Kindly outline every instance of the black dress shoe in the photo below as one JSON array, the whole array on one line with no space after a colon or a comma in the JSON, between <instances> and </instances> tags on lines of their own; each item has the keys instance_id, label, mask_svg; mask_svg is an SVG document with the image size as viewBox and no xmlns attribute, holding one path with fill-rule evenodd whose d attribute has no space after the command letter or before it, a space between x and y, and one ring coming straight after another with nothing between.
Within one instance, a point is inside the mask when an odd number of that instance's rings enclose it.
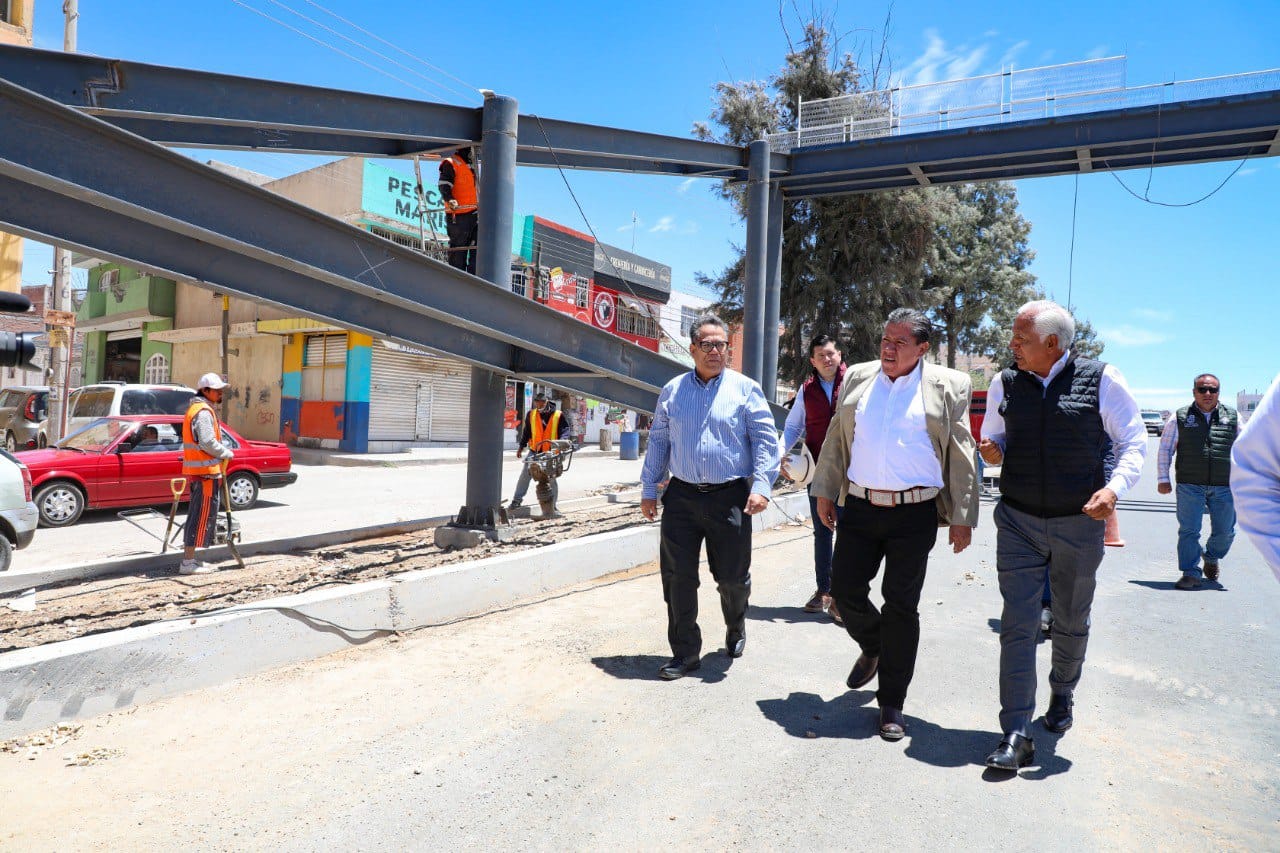
<instances>
[{"instance_id":1,"label":"black dress shoe","mask_svg":"<svg viewBox=\"0 0 1280 853\"><path fill-rule=\"evenodd\" d=\"M725 647L728 654L731 658L741 658L744 652L746 640L743 634L735 632L729 632L726 637Z\"/></svg>"},{"instance_id":2,"label":"black dress shoe","mask_svg":"<svg viewBox=\"0 0 1280 853\"><path fill-rule=\"evenodd\" d=\"M858 689L867 684L876 674L878 667L878 657L870 657L863 652L856 661L847 679L846 683L849 689Z\"/></svg>"},{"instance_id":3,"label":"black dress shoe","mask_svg":"<svg viewBox=\"0 0 1280 853\"><path fill-rule=\"evenodd\" d=\"M700 658L696 656L690 657L675 656L659 670L659 677L665 680L675 680L700 668Z\"/></svg>"},{"instance_id":4,"label":"black dress shoe","mask_svg":"<svg viewBox=\"0 0 1280 853\"><path fill-rule=\"evenodd\" d=\"M886 741L896 741L902 739L905 734L905 721L900 709L888 707L882 707L880 711L879 734Z\"/></svg>"},{"instance_id":5,"label":"black dress shoe","mask_svg":"<svg viewBox=\"0 0 1280 853\"><path fill-rule=\"evenodd\" d=\"M1005 736L997 748L986 759L985 763L987 767L1000 770L1015 772L1020 768L1031 764L1034 759L1034 740L1018 733L1014 733Z\"/></svg>"},{"instance_id":6,"label":"black dress shoe","mask_svg":"<svg viewBox=\"0 0 1280 853\"><path fill-rule=\"evenodd\" d=\"M1045 712L1044 721L1045 728L1054 733L1063 733L1073 726L1073 698L1071 694L1052 694L1049 709Z\"/></svg>"},{"instance_id":7,"label":"black dress shoe","mask_svg":"<svg viewBox=\"0 0 1280 853\"><path fill-rule=\"evenodd\" d=\"M1189 591L1199 589L1201 585L1200 579L1193 575L1183 575L1174 585L1176 589Z\"/></svg>"},{"instance_id":8,"label":"black dress shoe","mask_svg":"<svg viewBox=\"0 0 1280 853\"><path fill-rule=\"evenodd\" d=\"M1218 562L1207 559L1203 561L1203 568L1205 576L1208 580L1214 582L1218 581L1220 572Z\"/></svg>"}]
</instances>

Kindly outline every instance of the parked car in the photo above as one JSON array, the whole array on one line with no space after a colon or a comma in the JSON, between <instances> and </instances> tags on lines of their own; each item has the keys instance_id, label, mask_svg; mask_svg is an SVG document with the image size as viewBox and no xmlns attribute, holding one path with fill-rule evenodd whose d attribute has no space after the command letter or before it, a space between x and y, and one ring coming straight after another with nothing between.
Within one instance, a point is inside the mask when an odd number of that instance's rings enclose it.
<instances>
[{"instance_id":1,"label":"parked car","mask_svg":"<svg viewBox=\"0 0 1280 853\"><path fill-rule=\"evenodd\" d=\"M48 386L15 386L0 391L0 435L3 439L5 449L11 453L20 450L38 448L47 446Z\"/></svg>"},{"instance_id":2,"label":"parked car","mask_svg":"<svg viewBox=\"0 0 1280 853\"><path fill-rule=\"evenodd\" d=\"M38 511L32 500L32 477L28 468L14 456L6 451L0 450L0 571L8 570L12 562L13 550L27 547L32 540L38 521Z\"/></svg>"},{"instance_id":3,"label":"parked car","mask_svg":"<svg viewBox=\"0 0 1280 853\"><path fill-rule=\"evenodd\" d=\"M119 382L104 382L80 387L72 392L68 399L68 413L66 434L70 435L98 418L119 416L169 414L184 415L196 390L177 384L134 384Z\"/></svg>"},{"instance_id":4,"label":"parked car","mask_svg":"<svg viewBox=\"0 0 1280 853\"><path fill-rule=\"evenodd\" d=\"M182 415L154 415L101 418L47 449L22 452L18 458L30 469L34 490L34 499L42 527L62 527L75 523L86 509L121 508L171 503L170 481L181 476L182 438ZM290 447L281 443L247 440L224 424L224 442L235 454L228 467L228 486L233 511L248 509L256 503L261 489L283 487L296 481L297 475L291 471ZM181 501L189 500L189 489L184 488Z\"/></svg>"},{"instance_id":5,"label":"parked car","mask_svg":"<svg viewBox=\"0 0 1280 853\"><path fill-rule=\"evenodd\" d=\"M1160 435L1162 433L1166 420L1161 412L1153 411L1142 411L1141 416L1147 431L1149 434Z\"/></svg>"}]
</instances>

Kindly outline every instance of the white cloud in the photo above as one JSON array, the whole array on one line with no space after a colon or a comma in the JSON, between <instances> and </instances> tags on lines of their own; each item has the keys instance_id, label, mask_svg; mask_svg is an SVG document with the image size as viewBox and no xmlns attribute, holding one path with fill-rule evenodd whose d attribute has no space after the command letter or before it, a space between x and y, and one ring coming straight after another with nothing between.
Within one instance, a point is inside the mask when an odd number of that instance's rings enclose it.
<instances>
[{"instance_id":1,"label":"white cloud","mask_svg":"<svg viewBox=\"0 0 1280 853\"><path fill-rule=\"evenodd\" d=\"M1168 335L1145 328L1126 324L1120 326L1099 330L1098 337L1108 345L1138 347L1159 344L1169 340Z\"/></svg>"},{"instance_id":2,"label":"white cloud","mask_svg":"<svg viewBox=\"0 0 1280 853\"><path fill-rule=\"evenodd\" d=\"M1139 319L1151 322L1171 322L1173 319L1173 312L1166 310L1161 310L1146 308L1133 309L1131 313Z\"/></svg>"},{"instance_id":3,"label":"white cloud","mask_svg":"<svg viewBox=\"0 0 1280 853\"><path fill-rule=\"evenodd\" d=\"M683 195L692 187L697 180L696 178L687 178L678 185L676 189L676 193Z\"/></svg>"},{"instance_id":4,"label":"white cloud","mask_svg":"<svg viewBox=\"0 0 1280 853\"><path fill-rule=\"evenodd\" d=\"M675 229L675 222L674 217L668 215L660 218L657 223L648 229L649 233L655 233L671 231Z\"/></svg>"},{"instance_id":5,"label":"white cloud","mask_svg":"<svg viewBox=\"0 0 1280 853\"><path fill-rule=\"evenodd\" d=\"M973 76L986 57L988 46L984 44L975 46L964 44L951 48L935 29L931 28L924 31L926 46L924 53L907 66L902 73L902 78L909 84L922 84Z\"/></svg>"},{"instance_id":6,"label":"white cloud","mask_svg":"<svg viewBox=\"0 0 1280 853\"><path fill-rule=\"evenodd\" d=\"M615 229L617 233L623 233L632 231L635 228L642 228L646 226L642 219L637 218L634 222L635 223L629 222Z\"/></svg>"},{"instance_id":7,"label":"white cloud","mask_svg":"<svg viewBox=\"0 0 1280 853\"><path fill-rule=\"evenodd\" d=\"M1110 52L1109 45L1105 44L1100 44L1086 54L1086 59L1098 59L1105 58L1111 55Z\"/></svg>"},{"instance_id":8,"label":"white cloud","mask_svg":"<svg viewBox=\"0 0 1280 853\"><path fill-rule=\"evenodd\" d=\"M1239 177L1243 177L1247 176L1252 175L1258 172L1258 169L1250 167L1240 169L1237 174Z\"/></svg>"},{"instance_id":9,"label":"white cloud","mask_svg":"<svg viewBox=\"0 0 1280 853\"><path fill-rule=\"evenodd\" d=\"M1005 51L1000 60L1001 68L1013 64L1019 54L1031 45L1028 40L1023 40L1016 43Z\"/></svg>"}]
</instances>

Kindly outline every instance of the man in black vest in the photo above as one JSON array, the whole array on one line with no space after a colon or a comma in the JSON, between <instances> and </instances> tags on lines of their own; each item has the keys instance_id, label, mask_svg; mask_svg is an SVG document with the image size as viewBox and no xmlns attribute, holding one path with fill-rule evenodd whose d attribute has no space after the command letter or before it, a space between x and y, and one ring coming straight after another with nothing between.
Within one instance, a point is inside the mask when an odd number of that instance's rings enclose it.
<instances>
[{"instance_id":1,"label":"man in black vest","mask_svg":"<svg viewBox=\"0 0 1280 853\"><path fill-rule=\"evenodd\" d=\"M1001 620L1000 692L1002 741L985 761L990 768L1013 771L1034 761L1034 743L1029 730L1035 707L1036 678L1035 665L1041 598L1046 570L1052 591L1052 666L1049 679L1052 695L1043 723L1050 732L1063 733L1073 725L1073 693L1083 669L1097 570L1103 557L1105 519L1140 476L1146 448L1146 431L1136 402L1115 366L1075 356L1069 348L1076 329L1072 315L1055 303L1040 299L1020 307L1010 343L1016 366L995 377L989 391L979 450L987 464L1001 465L1001 499L996 508L998 580L1004 604ZM1105 442L1110 437L1118 460L1110 479L1104 473Z\"/></svg>"},{"instance_id":2,"label":"man in black vest","mask_svg":"<svg viewBox=\"0 0 1280 853\"><path fill-rule=\"evenodd\" d=\"M782 473L792 476L786 465L785 454L802 435L815 463L819 457L825 437L839 401L842 381L846 370L841 353L834 339L822 333L812 339L810 345L810 363L814 371L801 385L784 426L782 446L784 453ZM810 613L827 612L837 624L843 624L838 608L831 596L831 571L834 533L818 520L816 499L810 487L809 498L814 535L816 590L803 609ZM838 515L843 516L843 508L839 508Z\"/></svg>"},{"instance_id":3,"label":"man in black vest","mask_svg":"<svg viewBox=\"0 0 1280 853\"><path fill-rule=\"evenodd\" d=\"M1208 373L1196 377L1193 384L1194 404L1180 408L1166 424L1162 433L1157 461L1159 494L1168 494L1173 490L1170 481L1170 460L1174 457L1177 484L1176 509L1179 526L1177 554L1181 576L1174 586L1182 590L1199 589L1203 577L1216 582L1219 576L1219 562L1227 553L1233 541L1236 518L1232 494L1230 490L1231 450L1238 433L1237 413L1232 408L1220 402L1220 380ZM1206 507L1210 518L1210 535L1202 550L1200 538Z\"/></svg>"}]
</instances>

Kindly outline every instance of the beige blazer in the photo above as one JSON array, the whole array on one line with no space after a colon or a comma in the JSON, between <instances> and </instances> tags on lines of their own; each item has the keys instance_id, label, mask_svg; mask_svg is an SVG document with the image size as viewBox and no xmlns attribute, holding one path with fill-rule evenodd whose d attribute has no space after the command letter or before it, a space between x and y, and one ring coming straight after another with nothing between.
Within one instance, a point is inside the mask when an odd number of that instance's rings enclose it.
<instances>
[{"instance_id":1,"label":"beige blazer","mask_svg":"<svg viewBox=\"0 0 1280 853\"><path fill-rule=\"evenodd\" d=\"M925 361L921 383L928 432L941 467L944 485L936 499L940 526L953 524L975 527L978 519L979 487L976 471L974 439L970 431L968 413L972 382L967 374ZM843 507L850 485L847 474L856 428L856 412L858 403L880 371L879 360L849 366L843 382L842 397L822 447L811 489L813 496L830 498Z\"/></svg>"}]
</instances>

